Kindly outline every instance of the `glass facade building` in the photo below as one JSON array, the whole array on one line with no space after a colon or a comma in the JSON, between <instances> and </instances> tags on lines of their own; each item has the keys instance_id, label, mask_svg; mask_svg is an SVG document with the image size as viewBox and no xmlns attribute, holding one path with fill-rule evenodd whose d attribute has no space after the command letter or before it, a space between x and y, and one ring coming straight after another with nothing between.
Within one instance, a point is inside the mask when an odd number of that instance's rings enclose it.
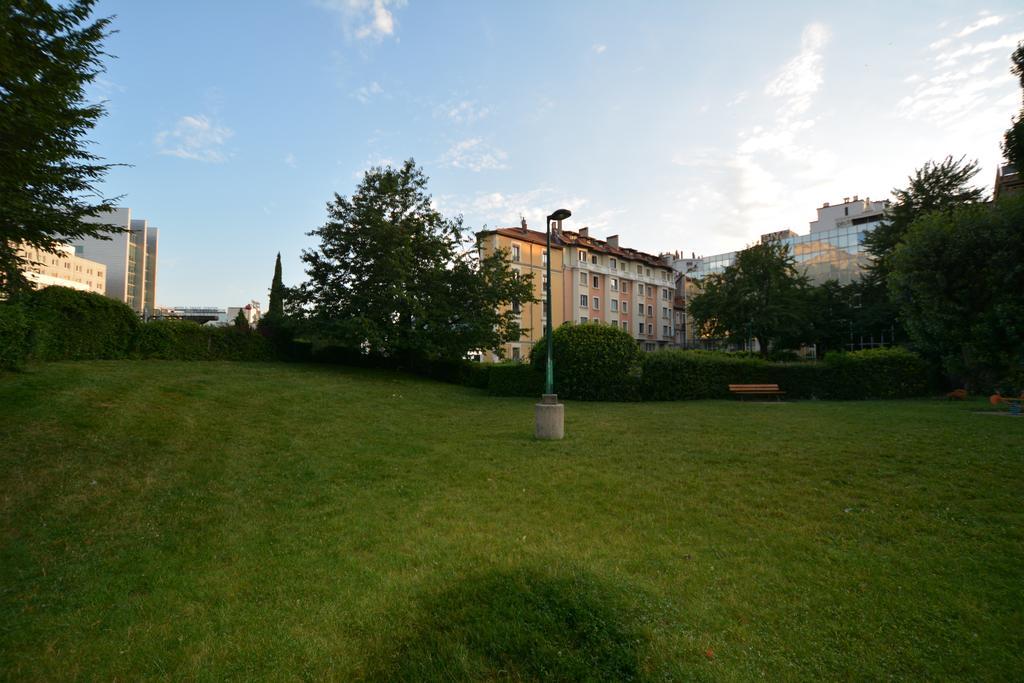
<instances>
[{"instance_id":1,"label":"glass facade building","mask_svg":"<svg viewBox=\"0 0 1024 683\"><path fill-rule=\"evenodd\" d=\"M868 259L864 244L865 235L876 227L882 221L887 203L855 199L833 206L826 204L818 209L819 218L811 224L811 232L801 236L789 230L763 235L762 240L775 238L788 247L799 268L816 285L832 279L845 284L859 279ZM693 276L698 280L713 274L718 274L734 263L738 251L698 258Z\"/></svg>"}]
</instances>

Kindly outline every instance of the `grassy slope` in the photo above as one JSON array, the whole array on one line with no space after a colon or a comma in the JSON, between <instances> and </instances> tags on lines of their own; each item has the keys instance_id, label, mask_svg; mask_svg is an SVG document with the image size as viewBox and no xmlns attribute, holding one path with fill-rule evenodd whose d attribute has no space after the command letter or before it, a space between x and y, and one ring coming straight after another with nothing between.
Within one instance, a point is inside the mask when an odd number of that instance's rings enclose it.
<instances>
[{"instance_id":1,"label":"grassy slope","mask_svg":"<svg viewBox=\"0 0 1024 683\"><path fill-rule=\"evenodd\" d=\"M212 679L270 676L415 679L434 676L576 677L589 670L603 676L686 679L943 677L1020 678L1024 673L1024 420L972 414L982 406L938 402L741 404L730 402L643 404L568 404L565 442L533 442L531 401L487 398L474 391L384 373L264 364L140 362L51 364L0 382L0 677L15 679L189 677Z\"/></svg>"}]
</instances>

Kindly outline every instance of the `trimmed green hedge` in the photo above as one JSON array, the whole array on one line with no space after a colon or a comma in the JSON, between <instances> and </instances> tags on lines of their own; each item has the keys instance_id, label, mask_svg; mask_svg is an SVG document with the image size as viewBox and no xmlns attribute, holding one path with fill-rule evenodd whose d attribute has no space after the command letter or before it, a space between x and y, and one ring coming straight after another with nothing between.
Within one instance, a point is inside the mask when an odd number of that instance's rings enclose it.
<instances>
[{"instance_id":1,"label":"trimmed green hedge","mask_svg":"<svg viewBox=\"0 0 1024 683\"><path fill-rule=\"evenodd\" d=\"M647 400L714 399L729 398L728 384L775 383L792 399L809 398L848 400L904 398L926 395L929 390L928 367L919 356L901 348L891 348L829 354L824 362L774 363L752 358L739 358L716 352L667 350L651 354L644 358L642 367L641 394Z\"/></svg>"},{"instance_id":2,"label":"trimmed green hedge","mask_svg":"<svg viewBox=\"0 0 1024 683\"><path fill-rule=\"evenodd\" d=\"M488 374L487 393L493 396L514 396L527 397L531 396L539 399L544 390L545 378L543 373L536 372L530 365L519 363L502 363L491 365Z\"/></svg>"},{"instance_id":3,"label":"trimmed green hedge","mask_svg":"<svg viewBox=\"0 0 1024 683\"><path fill-rule=\"evenodd\" d=\"M63 287L52 286L24 295L21 300L32 331L31 354L34 359L44 361L106 359L120 359L128 356L140 324L137 314L125 304L102 295Z\"/></svg>"},{"instance_id":4,"label":"trimmed green hedge","mask_svg":"<svg viewBox=\"0 0 1024 683\"><path fill-rule=\"evenodd\" d=\"M21 369L25 364L29 356L31 349L30 327L22 305L9 302L0 302L0 369L13 370Z\"/></svg>"},{"instance_id":5,"label":"trimmed green hedge","mask_svg":"<svg viewBox=\"0 0 1024 683\"><path fill-rule=\"evenodd\" d=\"M271 344L266 338L254 332L238 330L234 328L204 326L190 321L158 320L142 324L136 337L132 355L139 358L173 360L212 360L257 361L271 360L274 356Z\"/></svg>"},{"instance_id":6,"label":"trimmed green hedge","mask_svg":"<svg viewBox=\"0 0 1024 683\"><path fill-rule=\"evenodd\" d=\"M635 370L642 355L636 342L630 334L616 326L601 324L574 325L567 322L553 331L554 388L560 398L601 401L613 401L632 400L636 398ZM535 344L531 352L531 366L542 375L546 368L546 336Z\"/></svg>"}]
</instances>

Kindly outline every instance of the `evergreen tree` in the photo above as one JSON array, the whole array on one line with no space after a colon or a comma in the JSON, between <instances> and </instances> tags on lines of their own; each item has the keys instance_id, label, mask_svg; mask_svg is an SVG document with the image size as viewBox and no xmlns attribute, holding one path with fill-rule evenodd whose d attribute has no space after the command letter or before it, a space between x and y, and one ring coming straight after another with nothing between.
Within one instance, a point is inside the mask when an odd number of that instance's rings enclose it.
<instances>
[{"instance_id":1,"label":"evergreen tree","mask_svg":"<svg viewBox=\"0 0 1024 683\"><path fill-rule=\"evenodd\" d=\"M281 318L284 314L284 307L285 289L282 279L282 270L280 252L277 252L273 278L269 293L268 317L275 318Z\"/></svg>"},{"instance_id":2,"label":"evergreen tree","mask_svg":"<svg viewBox=\"0 0 1024 683\"><path fill-rule=\"evenodd\" d=\"M96 0L72 0L55 6L45 0L17 0L0 3L0 213L0 292L12 293L28 286L22 272L29 264L19 250L22 244L52 252L69 239L111 233L112 227L82 221L112 208L114 199L99 198L98 186L111 166L89 151L84 137L105 113L104 105L87 103L84 89L102 70L103 40L109 33L110 18L88 20Z\"/></svg>"},{"instance_id":3,"label":"evergreen tree","mask_svg":"<svg viewBox=\"0 0 1024 683\"><path fill-rule=\"evenodd\" d=\"M297 291L310 334L364 352L396 357L460 358L472 350L497 348L506 341L518 339L521 333L512 305L532 301L532 283L517 276L501 252L481 259L467 244L461 217L447 219L433 208L425 175L411 158L398 168L380 167L367 171L351 199L336 194L327 207L329 221L309 234L319 239L318 247L302 252L309 280Z\"/></svg>"},{"instance_id":4,"label":"evergreen tree","mask_svg":"<svg viewBox=\"0 0 1024 683\"><path fill-rule=\"evenodd\" d=\"M243 309L239 309L237 314L233 321L233 324L236 330L243 331L250 331L250 326Z\"/></svg>"},{"instance_id":5,"label":"evergreen tree","mask_svg":"<svg viewBox=\"0 0 1024 683\"><path fill-rule=\"evenodd\" d=\"M808 279L799 272L787 246L776 240L769 240L740 251L733 265L728 266L723 273L708 276L702 284L703 291L690 300L690 312L697 326L707 335L726 338L735 344L756 338L762 355L767 357L771 343L804 341L808 324Z\"/></svg>"},{"instance_id":6,"label":"evergreen tree","mask_svg":"<svg viewBox=\"0 0 1024 683\"><path fill-rule=\"evenodd\" d=\"M1023 101L1021 111L1013 121L1011 127L1006 131L1002 147L1006 160L1015 166L1018 172L1024 171L1024 124L1024 103ZM1012 63L1011 72L1018 77L1022 90L1022 96L1024 96L1024 42L1020 42L1011 57Z\"/></svg>"}]
</instances>

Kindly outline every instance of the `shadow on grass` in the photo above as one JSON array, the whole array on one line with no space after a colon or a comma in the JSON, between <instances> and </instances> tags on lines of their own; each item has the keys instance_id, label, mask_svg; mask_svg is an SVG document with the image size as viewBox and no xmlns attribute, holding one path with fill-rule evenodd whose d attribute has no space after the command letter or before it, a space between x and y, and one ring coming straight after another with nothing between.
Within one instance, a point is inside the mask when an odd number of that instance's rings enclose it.
<instances>
[{"instance_id":1,"label":"shadow on grass","mask_svg":"<svg viewBox=\"0 0 1024 683\"><path fill-rule=\"evenodd\" d=\"M409 614L396 615L395 622L405 624L400 633L370 659L367 680L380 681L489 680L591 680L625 681L641 679L640 655L647 641L643 631L630 619L617 590L601 585L585 574L557 575L543 570L519 569L486 572L468 577L455 586L423 597Z\"/></svg>"}]
</instances>

